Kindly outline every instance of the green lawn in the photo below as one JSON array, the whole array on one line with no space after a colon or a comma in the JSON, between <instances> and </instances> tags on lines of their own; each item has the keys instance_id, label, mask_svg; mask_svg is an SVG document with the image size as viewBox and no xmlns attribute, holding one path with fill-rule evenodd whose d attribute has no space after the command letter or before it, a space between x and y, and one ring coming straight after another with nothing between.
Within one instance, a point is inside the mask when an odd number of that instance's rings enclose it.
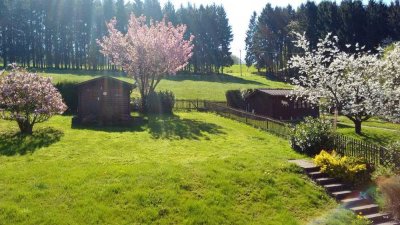
<instances>
[{"instance_id":1,"label":"green lawn","mask_svg":"<svg viewBox=\"0 0 400 225\"><path fill-rule=\"evenodd\" d=\"M372 118L367 121L362 123L362 134L360 135L356 134L354 130L354 126L353 122L346 117L342 116L339 116L338 121L338 132L347 136L357 139L384 146L394 141L400 140L400 124L392 123L381 120L377 118ZM333 119L333 117L329 115L328 119L329 118Z\"/></svg>"},{"instance_id":2,"label":"green lawn","mask_svg":"<svg viewBox=\"0 0 400 225\"><path fill-rule=\"evenodd\" d=\"M354 126L342 124L338 124L338 129L336 130L340 133L358 140L362 140L367 142L384 146L392 142L400 140L400 131L396 130L388 130L379 128L371 127L362 127L362 134L360 135L356 134L354 130Z\"/></svg>"},{"instance_id":3,"label":"green lawn","mask_svg":"<svg viewBox=\"0 0 400 225\"><path fill-rule=\"evenodd\" d=\"M387 129L400 131L400 123L393 123L381 120L381 119L374 117L370 119L369 120L362 123L362 126L366 127L377 128L382 128ZM348 125L353 125L353 123L351 120L344 116L339 116L338 118L338 122Z\"/></svg>"},{"instance_id":4,"label":"green lawn","mask_svg":"<svg viewBox=\"0 0 400 225\"><path fill-rule=\"evenodd\" d=\"M262 76L256 75L250 73L242 75L235 73L220 75L205 75L183 74L168 77L160 82L157 90L170 90L174 92L177 99L202 99L220 101L226 101L225 94L226 90L256 88L291 88L288 84L281 82L269 80ZM86 80L91 79L97 76L106 75L122 75L117 73L85 71L75 71L77 72L69 71L56 71L40 72L42 75L52 77L54 83L65 82L82 82ZM133 79L122 77L117 78L133 83ZM132 95L138 96L137 91Z\"/></svg>"},{"instance_id":5,"label":"green lawn","mask_svg":"<svg viewBox=\"0 0 400 225\"><path fill-rule=\"evenodd\" d=\"M337 213L332 210L338 206L323 190L312 183L294 166L286 160L303 157L292 151L287 141L240 123L211 114L194 112L181 112L171 117L137 119L135 125L130 128L71 128L71 116L56 116L49 121L37 126L33 137L21 137L16 135L17 127L13 122L0 121L0 224L250 224L304 224L324 218L328 213L328 222L322 224L348 224L355 223L354 216L344 212Z\"/></svg>"}]
</instances>

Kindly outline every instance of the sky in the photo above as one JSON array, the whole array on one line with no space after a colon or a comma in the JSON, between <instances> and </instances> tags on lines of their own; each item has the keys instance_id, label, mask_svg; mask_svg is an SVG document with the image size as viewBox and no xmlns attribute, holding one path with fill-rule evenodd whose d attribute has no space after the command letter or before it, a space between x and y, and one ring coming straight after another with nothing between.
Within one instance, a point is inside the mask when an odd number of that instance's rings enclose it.
<instances>
[{"instance_id":1,"label":"sky","mask_svg":"<svg viewBox=\"0 0 400 225\"><path fill-rule=\"evenodd\" d=\"M255 11L259 14L267 3L271 3L272 6L286 6L289 4L296 8L302 3L306 3L306 0L188 0L170 0L175 6L175 9L179 8L181 4L185 5L189 2L197 6L201 4L205 5L214 3L218 5L223 5L226 11L233 33L234 37L233 41L231 45L231 49L233 54L239 57L241 49L241 58L244 59L245 51L245 36L246 32L252 12ZM168 0L160 0L161 6L163 6ZM368 2L368 0L363 0L364 4ZM390 2L390 0L384 0L384 2ZM314 2L320 2L319 0Z\"/></svg>"}]
</instances>

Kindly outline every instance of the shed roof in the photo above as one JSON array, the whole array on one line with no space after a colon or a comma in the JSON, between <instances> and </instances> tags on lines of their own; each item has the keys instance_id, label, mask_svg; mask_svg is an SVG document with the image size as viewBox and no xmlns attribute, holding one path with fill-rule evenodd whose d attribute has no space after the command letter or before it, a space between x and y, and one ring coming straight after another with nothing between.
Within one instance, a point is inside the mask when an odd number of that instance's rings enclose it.
<instances>
[{"instance_id":1,"label":"shed roof","mask_svg":"<svg viewBox=\"0 0 400 225\"><path fill-rule=\"evenodd\" d=\"M120 80L110 76L103 76L82 82L76 85L79 86L83 86L90 83L95 82L99 80L105 79L110 80L113 82L115 82L132 89L136 87L136 84L132 84L128 82Z\"/></svg>"},{"instance_id":2,"label":"shed roof","mask_svg":"<svg viewBox=\"0 0 400 225\"><path fill-rule=\"evenodd\" d=\"M264 93L265 93L269 95L276 96L287 96L291 95L292 90L290 89L258 89L256 90Z\"/></svg>"}]
</instances>

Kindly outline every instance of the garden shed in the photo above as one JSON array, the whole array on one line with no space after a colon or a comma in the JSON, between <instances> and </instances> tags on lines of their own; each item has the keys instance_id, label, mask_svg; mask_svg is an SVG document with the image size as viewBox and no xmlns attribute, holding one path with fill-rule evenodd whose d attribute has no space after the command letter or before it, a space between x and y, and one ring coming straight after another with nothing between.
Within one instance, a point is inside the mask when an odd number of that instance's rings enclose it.
<instances>
[{"instance_id":1,"label":"garden shed","mask_svg":"<svg viewBox=\"0 0 400 225\"><path fill-rule=\"evenodd\" d=\"M292 90L288 89L256 89L253 93L249 94L245 99L247 110L256 114L280 120L287 121L295 121L300 120L308 116L319 117L319 109L317 106L313 105L306 101L298 100L292 100L289 96Z\"/></svg>"},{"instance_id":2,"label":"garden shed","mask_svg":"<svg viewBox=\"0 0 400 225\"><path fill-rule=\"evenodd\" d=\"M77 124L121 125L129 123L132 119L130 113L131 112L130 105L130 95L135 86L135 85L129 83L109 76L104 76L83 82L77 85L78 103L77 115L72 123Z\"/></svg>"}]
</instances>

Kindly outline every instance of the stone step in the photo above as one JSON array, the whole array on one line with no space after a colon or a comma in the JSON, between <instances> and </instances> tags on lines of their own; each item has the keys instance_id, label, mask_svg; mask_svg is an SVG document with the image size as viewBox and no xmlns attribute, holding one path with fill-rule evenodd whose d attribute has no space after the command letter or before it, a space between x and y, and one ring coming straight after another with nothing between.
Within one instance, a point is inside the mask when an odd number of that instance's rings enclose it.
<instances>
[{"instance_id":1,"label":"stone step","mask_svg":"<svg viewBox=\"0 0 400 225\"><path fill-rule=\"evenodd\" d=\"M326 174L325 174L321 172L317 171L318 172L311 172L307 174L313 179L321 178L322 177L326 177Z\"/></svg>"},{"instance_id":2,"label":"stone step","mask_svg":"<svg viewBox=\"0 0 400 225\"><path fill-rule=\"evenodd\" d=\"M341 200L340 202L347 208L355 207L360 205L363 204L372 204L370 200L360 197L354 197L352 198L346 198Z\"/></svg>"},{"instance_id":3,"label":"stone step","mask_svg":"<svg viewBox=\"0 0 400 225\"><path fill-rule=\"evenodd\" d=\"M315 182L320 185L323 185L335 183L337 182L337 179L333 178L325 177L321 177L323 178L319 178L315 179Z\"/></svg>"},{"instance_id":4,"label":"stone step","mask_svg":"<svg viewBox=\"0 0 400 225\"><path fill-rule=\"evenodd\" d=\"M392 220L393 221L390 221L382 223L375 223L375 225L400 225L400 222Z\"/></svg>"},{"instance_id":5,"label":"stone step","mask_svg":"<svg viewBox=\"0 0 400 225\"><path fill-rule=\"evenodd\" d=\"M391 219L391 215L387 213L377 213L373 214L365 215L364 217L368 219L373 223L380 223L389 222Z\"/></svg>"},{"instance_id":6,"label":"stone step","mask_svg":"<svg viewBox=\"0 0 400 225\"><path fill-rule=\"evenodd\" d=\"M335 184L331 184L323 185L323 187L329 192L337 192L343 190L346 186L346 185L339 183L333 183Z\"/></svg>"},{"instance_id":7,"label":"stone step","mask_svg":"<svg viewBox=\"0 0 400 225\"><path fill-rule=\"evenodd\" d=\"M315 172L319 172L320 171L320 167L319 166L315 166L313 167L303 167L303 168L306 173Z\"/></svg>"},{"instance_id":8,"label":"stone step","mask_svg":"<svg viewBox=\"0 0 400 225\"><path fill-rule=\"evenodd\" d=\"M344 199L348 196L352 194L352 191L348 190L343 190L345 191L332 192L331 195L338 200L340 200Z\"/></svg>"},{"instance_id":9,"label":"stone step","mask_svg":"<svg viewBox=\"0 0 400 225\"><path fill-rule=\"evenodd\" d=\"M374 214L379 212L379 206L375 204L368 204L370 205L366 205L358 206L350 208L355 214L359 215L363 215Z\"/></svg>"}]
</instances>

